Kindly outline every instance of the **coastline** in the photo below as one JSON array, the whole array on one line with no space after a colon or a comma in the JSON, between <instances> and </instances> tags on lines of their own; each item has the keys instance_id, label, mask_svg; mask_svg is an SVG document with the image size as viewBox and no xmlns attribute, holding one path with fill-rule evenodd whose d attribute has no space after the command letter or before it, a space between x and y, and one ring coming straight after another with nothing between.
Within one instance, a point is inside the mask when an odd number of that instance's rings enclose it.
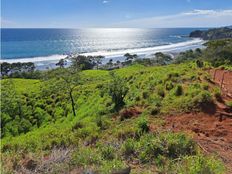
<instances>
[{"instance_id":1,"label":"coastline","mask_svg":"<svg viewBox=\"0 0 232 174\"><path fill-rule=\"evenodd\" d=\"M141 48L131 49L118 50L114 51L103 51L84 53L83 53L79 55L88 56L98 56L100 55L105 57L103 60L103 64L106 64L111 58L114 62L119 61L123 61L126 59L122 56L127 53L133 54L137 54L140 58L145 58L145 57L158 52L162 52L168 54L170 54L173 59L177 53L191 49L202 48L205 41L199 38L194 38L192 40L173 44L156 46L154 47ZM64 59L69 55L60 55L56 55L44 56L29 58L8 59L1 59L1 62L15 63L19 62L23 63L28 62L33 62L38 70L43 70L56 68L56 64L60 59Z\"/></svg>"}]
</instances>

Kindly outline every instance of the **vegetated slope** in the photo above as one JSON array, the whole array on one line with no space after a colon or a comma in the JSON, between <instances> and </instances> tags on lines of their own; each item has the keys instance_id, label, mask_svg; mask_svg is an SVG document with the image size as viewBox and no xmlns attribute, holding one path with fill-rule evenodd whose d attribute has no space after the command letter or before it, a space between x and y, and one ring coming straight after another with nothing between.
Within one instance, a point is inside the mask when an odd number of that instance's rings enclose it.
<instances>
[{"instance_id":1,"label":"vegetated slope","mask_svg":"<svg viewBox=\"0 0 232 174\"><path fill-rule=\"evenodd\" d=\"M199 67L193 62L184 64L152 67L147 67L136 65L114 71L129 89L125 97L125 105L118 114L113 111L114 104L108 92L109 85L112 81L108 71L92 70L80 72L80 84L74 88L73 96L75 103L76 117L73 116L72 107L68 94L64 92L57 92L52 85L57 79L52 78L46 81L20 80L21 84L28 83L28 89L24 90L20 87L19 80L2 80L3 94L8 97L2 106L3 122L2 128L3 136L1 149L3 158L2 165L5 173L19 172L26 173L81 173L85 171L97 171L101 173L116 173L120 170L131 170L131 173L184 173L188 172L197 173L204 171L211 173L224 173L223 164L212 156L205 156L191 137L182 133L172 133L163 128L165 122L162 116L170 114L179 114L189 112L198 112L205 111L205 107L213 105L218 89L209 85L210 77L208 73ZM59 69L54 71L59 74Z\"/></svg>"},{"instance_id":2,"label":"vegetated slope","mask_svg":"<svg viewBox=\"0 0 232 174\"><path fill-rule=\"evenodd\" d=\"M211 69L210 72L212 79L211 86L214 85L220 86L222 90L220 95L216 93L215 98L215 108L213 112L199 113L192 113L184 114L173 116L166 117L166 122L165 127L170 129L176 132L181 131L191 132L194 136L194 138L198 143L205 153L209 154L210 153L215 153L220 156L227 166L230 174L232 171L232 149L231 145L232 141L232 109L231 104L232 98L231 94L232 86L231 76L232 78L232 72L222 69Z\"/></svg>"},{"instance_id":3,"label":"vegetated slope","mask_svg":"<svg viewBox=\"0 0 232 174\"><path fill-rule=\"evenodd\" d=\"M228 27L223 27L221 28L217 28L206 30L207 31L196 30L192 32L191 32L189 36L192 37L196 37L201 38L205 40L214 40L219 39L232 38L232 29Z\"/></svg>"}]
</instances>

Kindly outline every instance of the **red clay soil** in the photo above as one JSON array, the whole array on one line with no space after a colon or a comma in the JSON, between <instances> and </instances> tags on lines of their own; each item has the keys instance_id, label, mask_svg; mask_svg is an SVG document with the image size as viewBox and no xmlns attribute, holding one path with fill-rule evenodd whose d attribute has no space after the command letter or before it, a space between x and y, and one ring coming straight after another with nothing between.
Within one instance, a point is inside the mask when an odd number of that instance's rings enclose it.
<instances>
[{"instance_id":1,"label":"red clay soil","mask_svg":"<svg viewBox=\"0 0 232 174\"><path fill-rule=\"evenodd\" d=\"M232 117L227 115L232 115L231 109L228 110L224 104L224 101L227 100L227 101L232 99L232 72L220 69L215 71L214 69L209 71L215 84L222 87L222 103L216 102L215 112L193 113L171 116L165 117L165 128L175 132L182 131L192 134L194 138L203 151L207 154L215 154L219 156L223 160L226 165L228 169L228 173L232 174ZM209 108L214 106L208 106ZM221 113L227 113L225 115Z\"/></svg>"},{"instance_id":2,"label":"red clay soil","mask_svg":"<svg viewBox=\"0 0 232 174\"><path fill-rule=\"evenodd\" d=\"M232 173L232 118L224 117L221 122L220 119L214 115L209 115L205 113L192 113L186 114L166 117L166 121L165 128L175 132L182 131L192 134L195 140L205 153L216 154L224 161L231 173Z\"/></svg>"}]
</instances>

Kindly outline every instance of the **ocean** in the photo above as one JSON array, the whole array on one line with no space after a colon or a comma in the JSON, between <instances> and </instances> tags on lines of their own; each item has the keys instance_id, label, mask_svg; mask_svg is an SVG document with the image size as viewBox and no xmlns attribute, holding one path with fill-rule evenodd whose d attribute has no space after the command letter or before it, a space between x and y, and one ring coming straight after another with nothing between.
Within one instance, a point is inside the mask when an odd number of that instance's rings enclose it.
<instances>
[{"instance_id":1,"label":"ocean","mask_svg":"<svg viewBox=\"0 0 232 174\"><path fill-rule=\"evenodd\" d=\"M203 41L200 39L193 39L188 37L190 32L197 29L193 28L145 29L108 28L96 29L1 29L1 62L34 62L40 65L48 64L52 62L56 62L60 59L72 54L95 55L102 55L108 58L118 59L128 52L133 54L144 55L151 54L159 51L166 52L177 52L188 49L201 47Z\"/></svg>"}]
</instances>

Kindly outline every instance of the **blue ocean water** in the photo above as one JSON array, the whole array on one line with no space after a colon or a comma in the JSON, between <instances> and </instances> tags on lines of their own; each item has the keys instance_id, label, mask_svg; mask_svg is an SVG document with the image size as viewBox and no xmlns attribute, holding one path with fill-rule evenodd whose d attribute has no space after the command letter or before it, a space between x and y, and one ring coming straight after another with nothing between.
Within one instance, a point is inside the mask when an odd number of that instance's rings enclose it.
<instances>
[{"instance_id":1,"label":"blue ocean water","mask_svg":"<svg viewBox=\"0 0 232 174\"><path fill-rule=\"evenodd\" d=\"M137 29L105 28L103 29L1 29L1 59L6 60L17 60L25 59L29 61L38 60L47 60L64 55L84 53L91 53L96 52L100 54L103 53L107 55L106 53L121 52L124 50L137 50L153 48L158 46L167 45L171 45L181 43L186 43L190 44L193 39L187 37L191 31L195 30L195 28L185 28L163 29ZM38 57L41 59L32 59ZM186 44L182 44L183 47Z\"/></svg>"}]
</instances>

